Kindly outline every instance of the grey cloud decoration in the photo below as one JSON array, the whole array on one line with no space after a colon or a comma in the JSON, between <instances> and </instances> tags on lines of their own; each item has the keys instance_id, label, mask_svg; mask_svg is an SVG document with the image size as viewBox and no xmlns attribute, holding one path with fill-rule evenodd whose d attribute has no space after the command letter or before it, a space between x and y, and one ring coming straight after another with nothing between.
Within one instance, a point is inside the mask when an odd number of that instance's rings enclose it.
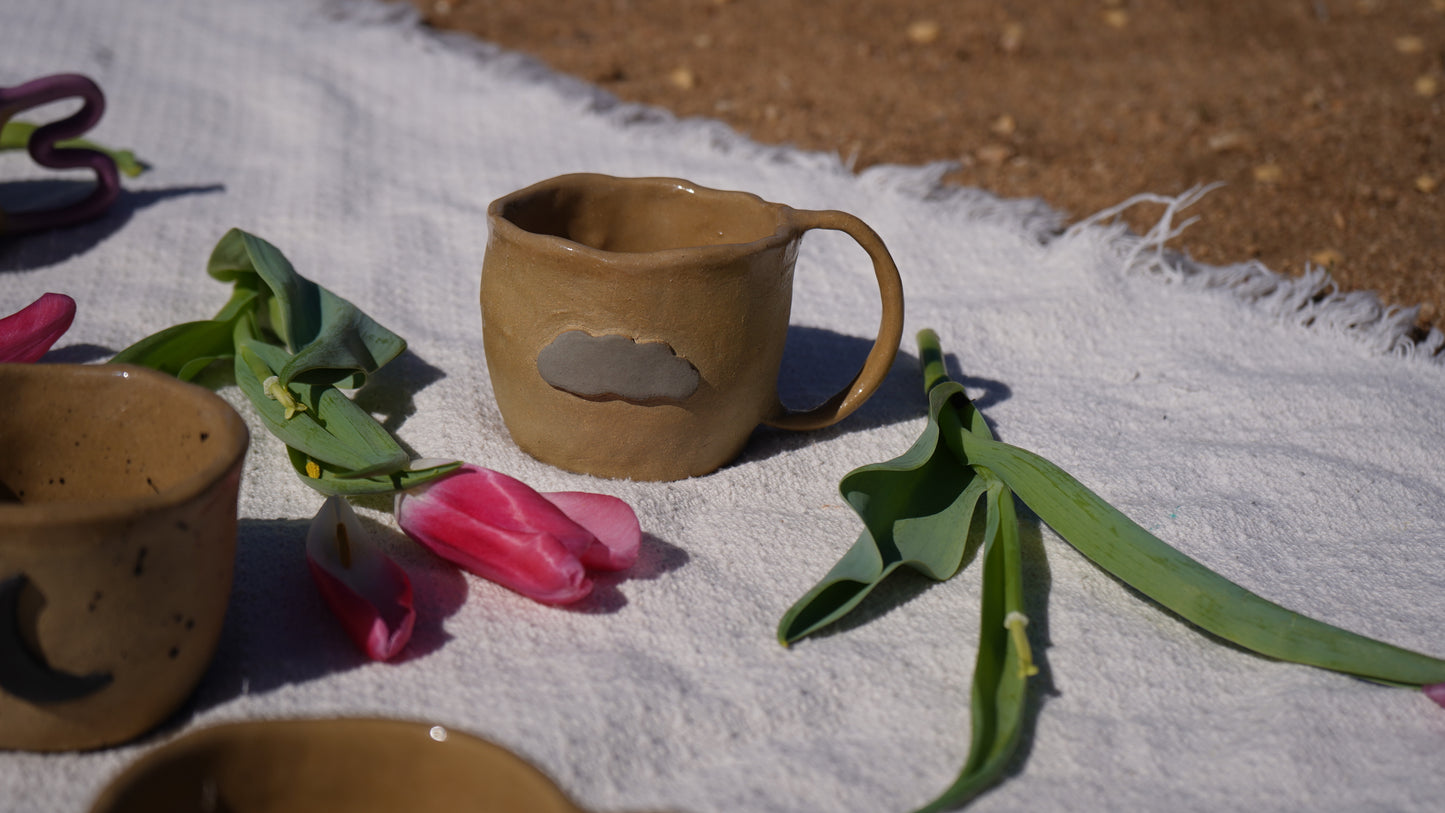
<instances>
[{"instance_id":1,"label":"grey cloud decoration","mask_svg":"<svg viewBox=\"0 0 1445 813\"><path fill-rule=\"evenodd\" d=\"M614 334L595 336L581 330L570 330L560 334L538 353L536 363L539 374L551 387L591 400L621 400L639 404L653 404L684 401L698 389L700 376L696 368L664 342L639 342L627 336Z\"/></svg>"}]
</instances>

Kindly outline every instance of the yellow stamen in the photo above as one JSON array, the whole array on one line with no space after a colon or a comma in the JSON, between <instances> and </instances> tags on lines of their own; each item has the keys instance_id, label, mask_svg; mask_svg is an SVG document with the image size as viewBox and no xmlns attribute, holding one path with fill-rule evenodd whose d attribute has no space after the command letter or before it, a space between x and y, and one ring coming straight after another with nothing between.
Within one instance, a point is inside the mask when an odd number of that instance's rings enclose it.
<instances>
[{"instance_id":1,"label":"yellow stamen","mask_svg":"<svg viewBox=\"0 0 1445 813\"><path fill-rule=\"evenodd\" d=\"M272 376L263 381L263 388L268 398L280 402L285 409L285 419L290 420L299 412L307 411L306 405L298 401L279 381L278 376Z\"/></svg>"},{"instance_id":2,"label":"yellow stamen","mask_svg":"<svg viewBox=\"0 0 1445 813\"><path fill-rule=\"evenodd\" d=\"M307 458L305 465L305 471L307 476L312 479L320 479L321 475L321 469L315 460Z\"/></svg>"},{"instance_id":3,"label":"yellow stamen","mask_svg":"<svg viewBox=\"0 0 1445 813\"><path fill-rule=\"evenodd\" d=\"M1009 631L1019 658L1019 678L1025 678L1038 674L1038 668L1032 661L1031 649L1025 631L1029 619L1022 612L1012 611L1007 614L1003 624Z\"/></svg>"}]
</instances>

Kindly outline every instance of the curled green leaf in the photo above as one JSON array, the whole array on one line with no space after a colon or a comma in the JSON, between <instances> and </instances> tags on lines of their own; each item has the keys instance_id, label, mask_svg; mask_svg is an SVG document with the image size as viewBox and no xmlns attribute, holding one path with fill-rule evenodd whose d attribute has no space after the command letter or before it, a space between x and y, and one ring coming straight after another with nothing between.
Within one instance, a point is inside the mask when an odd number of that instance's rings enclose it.
<instances>
[{"instance_id":1,"label":"curled green leaf","mask_svg":"<svg viewBox=\"0 0 1445 813\"><path fill-rule=\"evenodd\" d=\"M302 405L303 409L268 394L266 384L286 362L289 356L283 349L257 340L242 338L237 341L235 373L237 383L253 404L270 432L287 445L322 463L344 477L357 478L401 470L411 458L377 420L333 386L293 383L285 388L290 398Z\"/></svg>"},{"instance_id":2,"label":"curled green leaf","mask_svg":"<svg viewBox=\"0 0 1445 813\"><path fill-rule=\"evenodd\" d=\"M232 229L217 243L208 263L208 273L214 278L258 290L259 300L255 314L260 331L274 333L291 354L277 374L281 383L288 386L294 381L353 389L363 386L366 376L401 354L407 346L402 338L374 321L351 303L297 273L285 256L273 244L239 229Z\"/></svg>"},{"instance_id":3,"label":"curled green leaf","mask_svg":"<svg viewBox=\"0 0 1445 813\"><path fill-rule=\"evenodd\" d=\"M298 449L287 447L289 458L299 477L309 486L326 496L337 495L349 497L390 494L422 485L452 472L462 465L462 461L453 461L431 465L416 469L407 468L385 473L361 477L351 476L327 464L321 463Z\"/></svg>"}]
</instances>

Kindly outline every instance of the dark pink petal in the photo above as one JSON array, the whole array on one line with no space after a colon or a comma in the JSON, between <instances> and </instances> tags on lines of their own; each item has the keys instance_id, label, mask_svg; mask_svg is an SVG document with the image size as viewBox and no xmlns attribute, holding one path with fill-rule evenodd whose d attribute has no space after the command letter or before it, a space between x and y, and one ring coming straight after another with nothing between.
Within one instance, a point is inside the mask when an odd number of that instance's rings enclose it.
<instances>
[{"instance_id":1,"label":"dark pink petal","mask_svg":"<svg viewBox=\"0 0 1445 813\"><path fill-rule=\"evenodd\" d=\"M76 312L76 303L70 296L56 293L46 293L27 307L9 316L0 319L0 362L13 362L28 363L39 360L48 350L71 326Z\"/></svg>"},{"instance_id":2,"label":"dark pink petal","mask_svg":"<svg viewBox=\"0 0 1445 813\"><path fill-rule=\"evenodd\" d=\"M321 594L351 639L373 660L387 660L398 655L410 639L415 621L412 586L405 572L370 543L353 510L344 498L331 495L311 523L307 538L307 557L309 569Z\"/></svg>"},{"instance_id":3,"label":"dark pink petal","mask_svg":"<svg viewBox=\"0 0 1445 813\"><path fill-rule=\"evenodd\" d=\"M1423 692L1432 700L1443 707L1445 707L1445 683L1436 683L1438 684L1427 685L1422 688Z\"/></svg>"},{"instance_id":4,"label":"dark pink petal","mask_svg":"<svg viewBox=\"0 0 1445 813\"><path fill-rule=\"evenodd\" d=\"M638 556L642 535L638 518L629 504L614 496L583 492L555 492L542 494L571 519L596 537L596 541L581 554L580 558L584 566L601 570L617 571L632 567Z\"/></svg>"},{"instance_id":5,"label":"dark pink petal","mask_svg":"<svg viewBox=\"0 0 1445 813\"><path fill-rule=\"evenodd\" d=\"M592 587L579 556L596 542L594 536L526 484L497 472L467 463L452 474L397 496L395 517L405 533L434 552L469 571L543 603L564 605L588 596Z\"/></svg>"}]
</instances>

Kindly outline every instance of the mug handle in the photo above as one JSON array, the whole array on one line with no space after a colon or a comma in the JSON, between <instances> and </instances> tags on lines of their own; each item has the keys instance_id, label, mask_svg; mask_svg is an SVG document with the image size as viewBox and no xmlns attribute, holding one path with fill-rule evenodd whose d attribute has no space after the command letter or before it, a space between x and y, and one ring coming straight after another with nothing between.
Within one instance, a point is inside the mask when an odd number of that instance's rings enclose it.
<instances>
[{"instance_id":1,"label":"mug handle","mask_svg":"<svg viewBox=\"0 0 1445 813\"><path fill-rule=\"evenodd\" d=\"M95 173L96 187L85 199L54 210L0 213L0 232L23 232L71 225L101 215L117 198L120 188L117 165L109 156L95 150L77 147L59 147L57 142L77 137L91 129L102 117L105 106L103 93L93 80L80 74L57 74L36 79L14 87L0 89L0 126L18 112L75 96L83 101L81 108L69 117L37 127L29 138L28 151L32 159L42 166L53 169L88 168Z\"/></svg>"},{"instance_id":2,"label":"mug handle","mask_svg":"<svg viewBox=\"0 0 1445 813\"><path fill-rule=\"evenodd\" d=\"M840 230L850 236L867 252L873 263L881 297L882 311L877 337L860 370L848 385L819 406L803 411L791 411L778 400L770 415L763 420L764 425L782 429L804 431L827 427L847 417L865 402L880 386L892 365L901 341L904 313L902 284L897 267L882 240L872 228L853 215L835 210L792 210L789 215L800 232L815 229Z\"/></svg>"}]
</instances>

